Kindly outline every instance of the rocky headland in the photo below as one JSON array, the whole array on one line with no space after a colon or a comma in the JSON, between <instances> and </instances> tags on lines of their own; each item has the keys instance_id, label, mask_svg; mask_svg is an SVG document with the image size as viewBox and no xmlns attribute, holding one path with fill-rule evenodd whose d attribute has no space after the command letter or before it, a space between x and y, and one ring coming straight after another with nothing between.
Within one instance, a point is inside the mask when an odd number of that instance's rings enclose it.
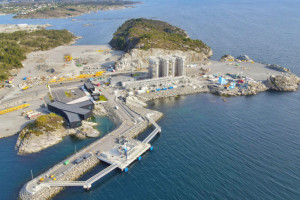
<instances>
[{"instance_id":1,"label":"rocky headland","mask_svg":"<svg viewBox=\"0 0 300 200\"><path fill-rule=\"evenodd\" d=\"M162 57L170 55L176 55L185 57L186 63L198 63L207 64L212 54L211 48L201 41L191 39L185 31L177 27L161 21L141 18L137 19L133 19L126 21L123 25L118 28L109 44L115 49L127 52L117 61L115 66L116 70L132 70L140 68L148 68L148 59L151 57Z\"/></svg>"}]
</instances>

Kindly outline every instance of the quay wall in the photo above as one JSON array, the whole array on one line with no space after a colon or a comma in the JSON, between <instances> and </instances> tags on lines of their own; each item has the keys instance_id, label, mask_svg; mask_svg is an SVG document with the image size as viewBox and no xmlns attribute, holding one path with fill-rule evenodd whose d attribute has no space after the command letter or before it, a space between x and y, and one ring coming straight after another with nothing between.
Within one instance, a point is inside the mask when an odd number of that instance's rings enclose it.
<instances>
[{"instance_id":1,"label":"quay wall","mask_svg":"<svg viewBox=\"0 0 300 200\"><path fill-rule=\"evenodd\" d=\"M38 181L43 175L48 174L56 168L62 165L62 162L61 162L50 169L46 172L37 177L33 180L24 185L20 192L19 197L22 200L43 200L52 198L64 189L64 187L54 187L44 188L33 194L28 193L26 189L28 185L33 181ZM81 177L84 174L89 171L101 162L99 160L96 156L93 156L88 159L72 168L68 171L61 177L57 177L56 181L74 181ZM127 106L135 112L140 114L144 117L150 114L151 118L156 121L160 119L164 115L160 112L156 111L147 109L143 107L137 106L131 104ZM146 120L136 125L134 128L133 128L126 132L124 136L128 137L133 138L135 137L148 128L149 124ZM108 116L117 126L113 132L117 130L122 123L122 121L115 113L114 109L112 108L107 103L103 105L107 112ZM99 141L95 141L95 142L89 145L90 146L94 145L94 144ZM85 149L81 149L78 153L85 151ZM103 139L109 135L105 136L99 140L105 140ZM111 134L113 133L108 133Z\"/></svg>"},{"instance_id":2,"label":"quay wall","mask_svg":"<svg viewBox=\"0 0 300 200\"><path fill-rule=\"evenodd\" d=\"M57 182L58 181L73 181L79 178L84 174L89 171L96 166L100 162L98 158L94 156L92 156L81 163L72 168L68 171L61 177L56 177ZM44 188L39 191L33 195L32 195L26 191L27 184L22 189L20 193L20 199L25 200L44 200L53 198L56 195L64 189L64 187L50 187Z\"/></svg>"}]
</instances>

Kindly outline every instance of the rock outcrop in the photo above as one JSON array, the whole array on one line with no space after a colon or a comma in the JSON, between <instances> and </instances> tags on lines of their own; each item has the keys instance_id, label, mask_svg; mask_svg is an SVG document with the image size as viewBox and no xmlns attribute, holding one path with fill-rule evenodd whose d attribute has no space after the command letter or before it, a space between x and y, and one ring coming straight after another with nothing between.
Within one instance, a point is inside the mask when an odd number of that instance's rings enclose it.
<instances>
[{"instance_id":1,"label":"rock outcrop","mask_svg":"<svg viewBox=\"0 0 300 200\"><path fill-rule=\"evenodd\" d=\"M203 65L209 63L209 57L213 54L211 49L208 50L208 52L204 52L200 53L193 51L170 50L163 49L151 48L153 49L145 50L137 49L133 49L129 52L125 54L117 61L115 65L115 69L119 71L124 70L134 70L138 68L148 68L149 63L148 59L151 57L163 57L176 55L181 57L185 57L185 63L186 65L194 63L197 63Z\"/></svg>"},{"instance_id":2,"label":"rock outcrop","mask_svg":"<svg viewBox=\"0 0 300 200\"><path fill-rule=\"evenodd\" d=\"M288 75L270 76L267 80L267 85L271 90L282 91L292 92L298 90L298 85L300 82L300 78L293 74L289 75Z\"/></svg>"},{"instance_id":3,"label":"rock outcrop","mask_svg":"<svg viewBox=\"0 0 300 200\"><path fill-rule=\"evenodd\" d=\"M251 62L252 60L248 57L250 56L245 55L241 55L237 57L236 60L242 61Z\"/></svg>"},{"instance_id":4,"label":"rock outcrop","mask_svg":"<svg viewBox=\"0 0 300 200\"><path fill-rule=\"evenodd\" d=\"M267 67L269 68L277 71L290 73L291 72L290 69L280 66L276 64L268 64Z\"/></svg>"},{"instance_id":5,"label":"rock outcrop","mask_svg":"<svg viewBox=\"0 0 300 200\"><path fill-rule=\"evenodd\" d=\"M94 115L103 116L108 114L108 112L105 108L103 104L95 104L95 109L94 107L93 113Z\"/></svg>"},{"instance_id":6,"label":"rock outcrop","mask_svg":"<svg viewBox=\"0 0 300 200\"><path fill-rule=\"evenodd\" d=\"M252 81L245 85L236 86L234 89L225 88L224 86L219 85L218 87L210 86L209 87L211 93L216 94L222 96L239 96L254 95L260 92L262 92L268 90L268 89L264 83L260 82Z\"/></svg>"},{"instance_id":7,"label":"rock outcrop","mask_svg":"<svg viewBox=\"0 0 300 200\"><path fill-rule=\"evenodd\" d=\"M234 61L235 59L233 56L229 55L225 55L223 56L222 56L220 60L221 62L225 62Z\"/></svg>"},{"instance_id":8,"label":"rock outcrop","mask_svg":"<svg viewBox=\"0 0 300 200\"><path fill-rule=\"evenodd\" d=\"M186 65L191 64L202 64L208 62L208 58L212 56L212 49L200 40L192 40L185 31L177 27L161 21L141 18L138 19L131 19L127 21L118 28L109 44L116 50L121 50L126 52L115 65L115 70L134 70L138 68L148 68L148 58L153 57L178 56L186 58L185 63Z\"/></svg>"},{"instance_id":9,"label":"rock outcrop","mask_svg":"<svg viewBox=\"0 0 300 200\"><path fill-rule=\"evenodd\" d=\"M83 125L75 129L65 129L64 122L63 118L59 116L54 114L49 115L44 115L37 118L35 122L27 125L24 129L20 131L15 147L18 151L18 155L28 154L38 152L49 147L61 142L64 137L69 135L73 135L79 138L94 137L99 136L99 132L92 127L98 124L95 123L83 121Z\"/></svg>"}]
</instances>

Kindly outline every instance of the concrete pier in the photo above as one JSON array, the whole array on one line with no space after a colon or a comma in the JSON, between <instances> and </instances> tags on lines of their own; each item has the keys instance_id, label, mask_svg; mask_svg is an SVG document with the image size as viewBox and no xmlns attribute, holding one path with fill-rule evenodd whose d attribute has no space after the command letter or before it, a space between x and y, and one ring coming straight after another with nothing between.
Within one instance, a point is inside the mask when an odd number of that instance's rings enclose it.
<instances>
[{"instance_id":1,"label":"concrete pier","mask_svg":"<svg viewBox=\"0 0 300 200\"><path fill-rule=\"evenodd\" d=\"M20 193L20 199L32 200L50 198L59 192L65 187L82 187L86 190L89 190L93 184L117 168L118 168L125 172L128 170L128 166L141 157L145 152L151 148L150 141L161 129L152 118L146 115L141 115L134 111L118 100L110 93L103 88L101 90L108 100L109 107L114 108L117 106L120 109L112 109L116 119L120 122L117 129L85 148L55 166L46 172L25 184ZM109 166L95 175L84 181L74 181L74 179L70 179L68 175L70 172L75 173L75 177L79 177L81 175L76 176L76 173L84 173L86 171L99 163L99 160L110 164ZM139 141L132 138L145 129L149 124L153 124L155 126L155 130L147 137L147 140ZM76 163L77 158L83 158L87 153L91 155L88 159L84 159L84 162L80 163ZM68 165L63 165L66 160L70 161ZM42 177L43 181L39 181ZM160 117L156 117L157 120Z\"/></svg>"}]
</instances>

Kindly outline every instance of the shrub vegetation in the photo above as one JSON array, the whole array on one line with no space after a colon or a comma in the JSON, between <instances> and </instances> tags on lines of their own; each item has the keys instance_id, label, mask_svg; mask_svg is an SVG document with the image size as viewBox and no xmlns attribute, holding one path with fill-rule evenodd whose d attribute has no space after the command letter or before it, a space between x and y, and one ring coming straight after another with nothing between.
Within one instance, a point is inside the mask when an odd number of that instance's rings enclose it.
<instances>
[{"instance_id":1,"label":"shrub vegetation","mask_svg":"<svg viewBox=\"0 0 300 200\"><path fill-rule=\"evenodd\" d=\"M9 71L13 69L23 68L21 61L25 59L27 53L34 51L43 50L47 50L61 45L70 43L75 37L73 34L66 30L51 30L41 29L43 30L38 30L30 32L26 31L19 31L11 33L0 33L0 80L6 80L10 74Z\"/></svg>"},{"instance_id":2,"label":"shrub vegetation","mask_svg":"<svg viewBox=\"0 0 300 200\"><path fill-rule=\"evenodd\" d=\"M132 19L127 21L122 25L118 29L114 34L113 38L110 42L110 45L116 49L124 51L129 51L134 48L138 48L142 49L147 50L151 48L158 48L172 50L179 50L188 51L190 50L198 52L207 52L211 49L200 40L194 40L190 38L185 31L177 27L161 21L141 18L137 19Z\"/></svg>"}]
</instances>

